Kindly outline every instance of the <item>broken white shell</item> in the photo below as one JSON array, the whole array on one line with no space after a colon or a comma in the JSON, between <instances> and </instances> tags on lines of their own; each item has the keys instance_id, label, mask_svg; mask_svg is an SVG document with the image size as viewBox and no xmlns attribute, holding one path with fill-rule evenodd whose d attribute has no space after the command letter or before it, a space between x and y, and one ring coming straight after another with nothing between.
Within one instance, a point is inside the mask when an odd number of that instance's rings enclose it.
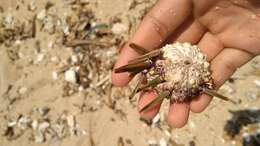
<instances>
[{"instance_id":1,"label":"broken white shell","mask_svg":"<svg viewBox=\"0 0 260 146\"><path fill-rule=\"evenodd\" d=\"M58 73L55 71L52 72L52 77L54 80L58 80L59 78Z\"/></svg>"},{"instance_id":2,"label":"broken white shell","mask_svg":"<svg viewBox=\"0 0 260 146\"><path fill-rule=\"evenodd\" d=\"M119 35L127 31L127 28L124 24L120 23L115 23L112 28L112 32L115 34L118 34Z\"/></svg>"},{"instance_id":3,"label":"broken white shell","mask_svg":"<svg viewBox=\"0 0 260 146\"><path fill-rule=\"evenodd\" d=\"M167 146L167 140L166 142L165 138L161 138L159 142L159 145L162 146Z\"/></svg>"},{"instance_id":4,"label":"broken white shell","mask_svg":"<svg viewBox=\"0 0 260 146\"><path fill-rule=\"evenodd\" d=\"M42 20L47 17L46 10L44 9L40 11L37 15L37 19Z\"/></svg>"},{"instance_id":5,"label":"broken white shell","mask_svg":"<svg viewBox=\"0 0 260 146\"><path fill-rule=\"evenodd\" d=\"M18 122L18 127L22 129L23 130L27 129L28 128L31 121L31 119L27 116L21 116L23 117L19 118L17 124Z\"/></svg>"},{"instance_id":6,"label":"broken white shell","mask_svg":"<svg viewBox=\"0 0 260 146\"><path fill-rule=\"evenodd\" d=\"M72 83L76 83L77 81L76 72L72 69L70 69L66 71L65 74L65 80Z\"/></svg>"},{"instance_id":7,"label":"broken white shell","mask_svg":"<svg viewBox=\"0 0 260 146\"><path fill-rule=\"evenodd\" d=\"M21 87L18 92L20 93L18 94L22 94L21 95L26 93L28 90L26 87Z\"/></svg>"}]
</instances>

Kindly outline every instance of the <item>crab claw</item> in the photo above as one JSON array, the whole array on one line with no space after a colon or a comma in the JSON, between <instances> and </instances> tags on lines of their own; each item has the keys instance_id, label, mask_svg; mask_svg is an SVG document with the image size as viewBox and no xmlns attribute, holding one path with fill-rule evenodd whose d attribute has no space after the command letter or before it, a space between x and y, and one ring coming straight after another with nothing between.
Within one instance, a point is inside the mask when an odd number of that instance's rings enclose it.
<instances>
[{"instance_id":1,"label":"crab claw","mask_svg":"<svg viewBox=\"0 0 260 146\"><path fill-rule=\"evenodd\" d=\"M115 69L115 73L130 72L134 72L141 71L145 69L147 69L151 67L152 67L153 63L151 60L146 60L142 62L132 63L130 63L126 65Z\"/></svg>"},{"instance_id":2,"label":"crab claw","mask_svg":"<svg viewBox=\"0 0 260 146\"><path fill-rule=\"evenodd\" d=\"M204 88L203 91L205 93L212 96L219 98L223 100L232 102L233 104L237 104L237 102L229 98L218 93L217 92L217 91L210 89Z\"/></svg>"},{"instance_id":3,"label":"crab claw","mask_svg":"<svg viewBox=\"0 0 260 146\"><path fill-rule=\"evenodd\" d=\"M138 53L143 55L144 54L149 53L149 51L142 47L134 43L130 43L129 47L130 46L132 48Z\"/></svg>"},{"instance_id":4,"label":"crab claw","mask_svg":"<svg viewBox=\"0 0 260 146\"><path fill-rule=\"evenodd\" d=\"M139 111L142 112L149 109L150 108L156 105L162 101L163 99L168 98L169 98L170 94L170 92L169 91L165 91L159 94L158 95L156 98L146 105Z\"/></svg>"}]
</instances>

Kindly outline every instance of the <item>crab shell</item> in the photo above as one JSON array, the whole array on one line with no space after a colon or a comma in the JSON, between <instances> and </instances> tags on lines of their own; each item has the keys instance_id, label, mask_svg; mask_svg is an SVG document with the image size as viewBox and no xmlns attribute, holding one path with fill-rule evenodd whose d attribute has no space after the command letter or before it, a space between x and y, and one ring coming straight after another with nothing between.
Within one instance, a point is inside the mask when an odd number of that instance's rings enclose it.
<instances>
[{"instance_id":1,"label":"crab shell","mask_svg":"<svg viewBox=\"0 0 260 146\"><path fill-rule=\"evenodd\" d=\"M176 43L167 45L161 48L162 55L160 59L156 60L155 65L147 71L145 75L148 81L153 79L156 77L160 76L165 82L157 85L155 88L158 92L167 91L171 92L170 97L171 101L180 102L190 99L198 94L205 88L209 89L213 89L213 86L210 69L210 65L206 58L206 55L202 53L200 49L196 45L192 45L188 43L180 43Z\"/></svg>"}]
</instances>

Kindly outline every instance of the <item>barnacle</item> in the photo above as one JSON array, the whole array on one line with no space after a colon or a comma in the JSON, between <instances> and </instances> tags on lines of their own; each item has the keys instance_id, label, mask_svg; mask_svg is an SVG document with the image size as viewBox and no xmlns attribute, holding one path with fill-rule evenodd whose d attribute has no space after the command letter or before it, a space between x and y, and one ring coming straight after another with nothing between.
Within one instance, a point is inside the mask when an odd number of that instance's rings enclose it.
<instances>
[{"instance_id":1,"label":"barnacle","mask_svg":"<svg viewBox=\"0 0 260 146\"><path fill-rule=\"evenodd\" d=\"M171 99L171 102L182 102L188 100L190 100L197 95L204 93L218 97L225 100L234 101L228 98L217 93L214 89L213 78L212 80L210 69L210 64L207 60L206 55L202 53L198 46L187 43L181 43L177 42L177 43L165 45L165 46L158 50L148 52L143 48L136 44L130 44L130 46L139 53L142 53L143 55L135 59L130 61L127 65L115 69L115 73L125 72L129 72L134 75L141 72L141 80L135 89L132 95L136 94L137 92L146 90L151 88L156 90L159 96L153 101L140 110L143 111L163 100L165 98Z\"/></svg>"}]
</instances>

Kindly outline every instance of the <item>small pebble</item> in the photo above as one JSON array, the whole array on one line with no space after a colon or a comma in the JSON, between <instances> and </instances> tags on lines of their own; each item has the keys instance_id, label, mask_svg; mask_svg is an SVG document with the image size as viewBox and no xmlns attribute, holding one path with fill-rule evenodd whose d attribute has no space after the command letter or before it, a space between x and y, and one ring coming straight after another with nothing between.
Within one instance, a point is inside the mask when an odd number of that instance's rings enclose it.
<instances>
[{"instance_id":1,"label":"small pebble","mask_svg":"<svg viewBox=\"0 0 260 146\"><path fill-rule=\"evenodd\" d=\"M86 130L82 130L81 132L83 135L87 135L88 133Z\"/></svg>"},{"instance_id":2,"label":"small pebble","mask_svg":"<svg viewBox=\"0 0 260 146\"><path fill-rule=\"evenodd\" d=\"M14 44L16 45L20 45L22 43L21 40L16 40Z\"/></svg>"},{"instance_id":3,"label":"small pebble","mask_svg":"<svg viewBox=\"0 0 260 146\"><path fill-rule=\"evenodd\" d=\"M48 48L52 49L53 47L53 42L51 40L48 44Z\"/></svg>"},{"instance_id":4,"label":"small pebble","mask_svg":"<svg viewBox=\"0 0 260 146\"><path fill-rule=\"evenodd\" d=\"M45 55L43 54L38 54L36 59L35 64L42 62L43 58L44 60Z\"/></svg>"},{"instance_id":5,"label":"small pebble","mask_svg":"<svg viewBox=\"0 0 260 146\"><path fill-rule=\"evenodd\" d=\"M51 58L51 61L55 63L59 62L59 58L56 56L55 56Z\"/></svg>"},{"instance_id":6,"label":"small pebble","mask_svg":"<svg viewBox=\"0 0 260 146\"><path fill-rule=\"evenodd\" d=\"M171 134L168 130L164 130L165 135L169 137L171 136Z\"/></svg>"},{"instance_id":7,"label":"small pebble","mask_svg":"<svg viewBox=\"0 0 260 146\"><path fill-rule=\"evenodd\" d=\"M54 80L58 80L59 76L58 78L58 73L55 71L52 72L52 77Z\"/></svg>"},{"instance_id":8,"label":"small pebble","mask_svg":"<svg viewBox=\"0 0 260 146\"><path fill-rule=\"evenodd\" d=\"M13 16L9 14L10 15L7 15L4 19L4 20L7 25L11 25L13 21Z\"/></svg>"},{"instance_id":9,"label":"small pebble","mask_svg":"<svg viewBox=\"0 0 260 146\"><path fill-rule=\"evenodd\" d=\"M245 132L242 134L243 140L245 142L250 142L250 137L249 133Z\"/></svg>"},{"instance_id":10,"label":"small pebble","mask_svg":"<svg viewBox=\"0 0 260 146\"><path fill-rule=\"evenodd\" d=\"M38 128L40 132L43 132L41 133L45 132L45 131L49 126L50 128L50 123L46 122L42 122L44 123L39 124L39 128Z\"/></svg>"},{"instance_id":11,"label":"small pebble","mask_svg":"<svg viewBox=\"0 0 260 146\"><path fill-rule=\"evenodd\" d=\"M72 128L75 126L75 117L72 115L68 115L70 116L67 116L66 120L67 119L68 126Z\"/></svg>"},{"instance_id":12,"label":"small pebble","mask_svg":"<svg viewBox=\"0 0 260 146\"><path fill-rule=\"evenodd\" d=\"M12 127L16 126L17 122L15 121L10 121L12 122L8 122L7 125L8 127Z\"/></svg>"},{"instance_id":13,"label":"small pebble","mask_svg":"<svg viewBox=\"0 0 260 146\"><path fill-rule=\"evenodd\" d=\"M36 1L34 0L32 0L29 5L29 7L28 5L29 10L33 11L36 10L36 3L35 5Z\"/></svg>"},{"instance_id":14,"label":"small pebble","mask_svg":"<svg viewBox=\"0 0 260 146\"><path fill-rule=\"evenodd\" d=\"M43 107L38 109L39 112L41 116L46 116L50 110L50 108L46 106Z\"/></svg>"},{"instance_id":15,"label":"small pebble","mask_svg":"<svg viewBox=\"0 0 260 146\"><path fill-rule=\"evenodd\" d=\"M27 116L22 116L18 121L18 127L19 127L24 130L28 128L29 126L30 121L31 123L31 119Z\"/></svg>"},{"instance_id":16,"label":"small pebble","mask_svg":"<svg viewBox=\"0 0 260 146\"><path fill-rule=\"evenodd\" d=\"M25 56L22 52L18 52L18 57L21 59L25 58Z\"/></svg>"},{"instance_id":17,"label":"small pebble","mask_svg":"<svg viewBox=\"0 0 260 146\"><path fill-rule=\"evenodd\" d=\"M260 87L260 80L254 80L255 85L258 87Z\"/></svg>"},{"instance_id":18,"label":"small pebble","mask_svg":"<svg viewBox=\"0 0 260 146\"><path fill-rule=\"evenodd\" d=\"M32 127L35 131L38 127L38 121L37 120L33 120L31 124Z\"/></svg>"},{"instance_id":19,"label":"small pebble","mask_svg":"<svg viewBox=\"0 0 260 146\"><path fill-rule=\"evenodd\" d=\"M166 142L165 138L161 138L159 142L159 145L162 146L167 146L167 140Z\"/></svg>"},{"instance_id":20,"label":"small pebble","mask_svg":"<svg viewBox=\"0 0 260 146\"><path fill-rule=\"evenodd\" d=\"M85 89L84 88L83 86L79 86L78 91L81 92Z\"/></svg>"},{"instance_id":21,"label":"small pebble","mask_svg":"<svg viewBox=\"0 0 260 146\"><path fill-rule=\"evenodd\" d=\"M19 92L19 94L23 95L24 94L29 90L25 87L21 87L18 92Z\"/></svg>"},{"instance_id":22,"label":"small pebble","mask_svg":"<svg viewBox=\"0 0 260 146\"><path fill-rule=\"evenodd\" d=\"M189 128L194 129L196 126L194 122L193 121L189 121L189 125L188 123L189 127Z\"/></svg>"},{"instance_id":23,"label":"small pebble","mask_svg":"<svg viewBox=\"0 0 260 146\"><path fill-rule=\"evenodd\" d=\"M149 139L148 142L149 146L153 146L157 145L157 143L155 139Z\"/></svg>"},{"instance_id":24,"label":"small pebble","mask_svg":"<svg viewBox=\"0 0 260 146\"><path fill-rule=\"evenodd\" d=\"M227 84L223 84L225 85L221 85L223 86L219 89L223 92L228 94L232 94L236 91L235 90L232 86L231 88L231 85Z\"/></svg>"},{"instance_id":25,"label":"small pebble","mask_svg":"<svg viewBox=\"0 0 260 146\"><path fill-rule=\"evenodd\" d=\"M39 132L35 135L34 139L35 143L43 143L45 140L45 138L43 134Z\"/></svg>"},{"instance_id":26,"label":"small pebble","mask_svg":"<svg viewBox=\"0 0 260 146\"><path fill-rule=\"evenodd\" d=\"M253 100L257 100L258 97L257 94L251 94L250 93L249 98Z\"/></svg>"},{"instance_id":27,"label":"small pebble","mask_svg":"<svg viewBox=\"0 0 260 146\"><path fill-rule=\"evenodd\" d=\"M226 141L222 136L221 139L220 139L222 143L226 143Z\"/></svg>"},{"instance_id":28,"label":"small pebble","mask_svg":"<svg viewBox=\"0 0 260 146\"><path fill-rule=\"evenodd\" d=\"M112 28L112 32L115 34L118 34L119 35L127 31L127 28L124 24L120 23L115 23Z\"/></svg>"},{"instance_id":29,"label":"small pebble","mask_svg":"<svg viewBox=\"0 0 260 146\"><path fill-rule=\"evenodd\" d=\"M46 12L46 10L44 9L40 11L37 15L37 19L42 20L47 17Z\"/></svg>"},{"instance_id":30,"label":"small pebble","mask_svg":"<svg viewBox=\"0 0 260 146\"><path fill-rule=\"evenodd\" d=\"M234 140L232 140L231 143L232 145L236 145L236 141Z\"/></svg>"},{"instance_id":31,"label":"small pebble","mask_svg":"<svg viewBox=\"0 0 260 146\"><path fill-rule=\"evenodd\" d=\"M257 92L258 91L250 90L245 93L246 97L250 100L254 100L253 101L258 99L259 97L259 96Z\"/></svg>"},{"instance_id":32,"label":"small pebble","mask_svg":"<svg viewBox=\"0 0 260 146\"><path fill-rule=\"evenodd\" d=\"M77 81L76 72L74 70L70 69L66 71L65 74L65 80L67 81L75 84Z\"/></svg>"},{"instance_id":33,"label":"small pebble","mask_svg":"<svg viewBox=\"0 0 260 146\"><path fill-rule=\"evenodd\" d=\"M72 55L71 58L72 64L76 64L78 61L78 57L76 55Z\"/></svg>"},{"instance_id":34,"label":"small pebble","mask_svg":"<svg viewBox=\"0 0 260 146\"><path fill-rule=\"evenodd\" d=\"M68 25L64 25L63 28L63 32L66 36L70 34L69 26Z\"/></svg>"}]
</instances>

